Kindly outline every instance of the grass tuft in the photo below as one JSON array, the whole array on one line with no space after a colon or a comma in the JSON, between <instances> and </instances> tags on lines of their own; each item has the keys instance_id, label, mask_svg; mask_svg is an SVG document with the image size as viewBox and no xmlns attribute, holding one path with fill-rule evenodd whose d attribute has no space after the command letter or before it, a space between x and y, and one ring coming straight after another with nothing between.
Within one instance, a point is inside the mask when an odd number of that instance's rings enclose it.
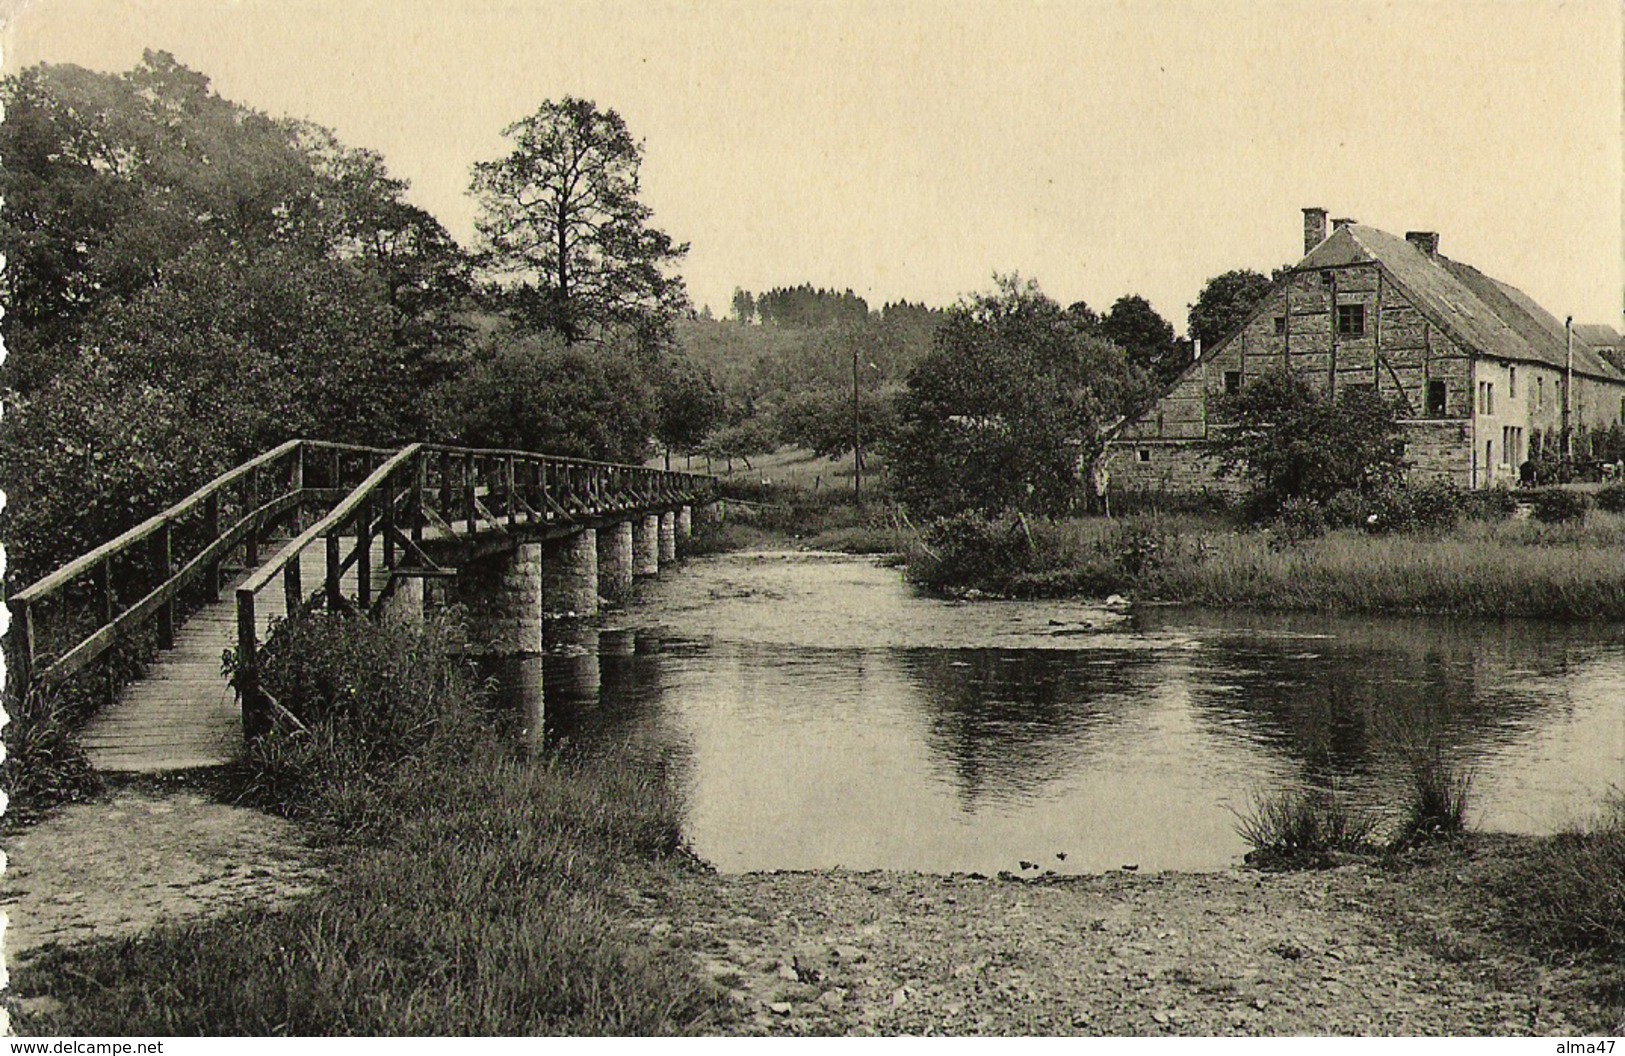
<instances>
[{"instance_id":1,"label":"grass tuft","mask_svg":"<svg viewBox=\"0 0 1625 1056\"><path fill-rule=\"evenodd\" d=\"M1316 868L1334 864L1338 854L1371 852L1371 838L1378 822L1375 815L1354 805L1340 789L1293 788L1258 797L1248 813L1237 812L1236 832L1254 848L1246 857L1247 863L1269 868Z\"/></svg>"}]
</instances>

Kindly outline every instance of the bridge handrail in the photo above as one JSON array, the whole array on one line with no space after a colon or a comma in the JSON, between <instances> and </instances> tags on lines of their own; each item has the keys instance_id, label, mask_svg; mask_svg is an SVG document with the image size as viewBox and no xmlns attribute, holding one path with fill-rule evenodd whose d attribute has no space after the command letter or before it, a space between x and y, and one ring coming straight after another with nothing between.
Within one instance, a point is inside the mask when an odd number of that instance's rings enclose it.
<instances>
[{"instance_id":1,"label":"bridge handrail","mask_svg":"<svg viewBox=\"0 0 1625 1056\"><path fill-rule=\"evenodd\" d=\"M55 569L6 598L14 620L7 644L13 668L12 691L20 693L37 678L55 682L74 674L106 652L130 626L157 613L161 616L160 640L165 646L173 639L175 599L186 584L206 573L217 592L220 560L235 546L247 540L251 552L256 546L262 525L304 501L303 470L306 452L318 450L371 455L391 453L393 449L292 438L219 475L176 502L105 543ZM98 573L103 611L94 629L62 650L51 663L38 670L33 621L34 609L68 585L91 573ZM160 578L158 584L132 603L115 612L111 563L144 542L151 546ZM201 511L208 517L210 539L199 552L175 566L171 549L172 529ZM288 490L263 501L258 493L257 473L293 456ZM232 487L249 481L239 518L227 527L218 523L220 497Z\"/></svg>"},{"instance_id":2,"label":"bridge handrail","mask_svg":"<svg viewBox=\"0 0 1625 1056\"><path fill-rule=\"evenodd\" d=\"M318 539L323 538L349 521L363 503L405 463L415 457L424 445L412 444L395 452L322 518L291 540L237 588L237 596L257 594L296 557Z\"/></svg>"}]
</instances>

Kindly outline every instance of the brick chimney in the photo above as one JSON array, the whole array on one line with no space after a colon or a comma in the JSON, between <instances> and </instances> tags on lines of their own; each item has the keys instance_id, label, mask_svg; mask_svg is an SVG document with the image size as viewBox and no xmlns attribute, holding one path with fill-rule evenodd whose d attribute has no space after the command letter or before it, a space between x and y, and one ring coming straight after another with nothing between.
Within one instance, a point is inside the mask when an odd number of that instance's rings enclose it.
<instances>
[{"instance_id":1,"label":"brick chimney","mask_svg":"<svg viewBox=\"0 0 1625 1056\"><path fill-rule=\"evenodd\" d=\"M1305 256L1327 237L1327 209L1311 207L1303 209L1304 221L1304 250Z\"/></svg>"},{"instance_id":2,"label":"brick chimney","mask_svg":"<svg viewBox=\"0 0 1625 1056\"><path fill-rule=\"evenodd\" d=\"M1406 240L1428 257L1434 257L1438 254L1439 236L1438 232L1424 231L1407 231L1405 235Z\"/></svg>"},{"instance_id":3,"label":"brick chimney","mask_svg":"<svg viewBox=\"0 0 1625 1056\"><path fill-rule=\"evenodd\" d=\"M1356 219L1345 217L1343 218L1335 218L1332 222L1333 231L1335 232L1358 222Z\"/></svg>"}]
</instances>

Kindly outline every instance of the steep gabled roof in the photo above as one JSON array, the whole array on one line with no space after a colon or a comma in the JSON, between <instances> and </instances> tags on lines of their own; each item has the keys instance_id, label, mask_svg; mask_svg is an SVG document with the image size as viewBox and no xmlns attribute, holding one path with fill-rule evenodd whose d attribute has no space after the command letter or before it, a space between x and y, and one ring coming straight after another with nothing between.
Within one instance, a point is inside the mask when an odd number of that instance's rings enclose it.
<instances>
[{"instance_id":1,"label":"steep gabled roof","mask_svg":"<svg viewBox=\"0 0 1625 1056\"><path fill-rule=\"evenodd\" d=\"M1311 251L1295 268L1300 271L1363 262L1378 262L1410 296L1418 309L1471 351L1499 358L1542 363L1562 370L1566 361L1566 337L1563 324L1524 293L1469 266L1440 255L1431 256L1408 241L1373 227L1355 224L1340 228ZM1580 339L1574 344L1574 368L1576 372L1612 380L1625 380L1625 375Z\"/></svg>"},{"instance_id":2,"label":"steep gabled roof","mask_svg":"<svg viewBox=\"0 0 1625 1056\"><path fill-rule=\"evenodd\" d=\"M1604 324L1586 324L1576 323L1573 328L1576 336L1585 343L1595 349L1625 349L1625 339L1611 326Z\"/></svg>"}]
</instances>

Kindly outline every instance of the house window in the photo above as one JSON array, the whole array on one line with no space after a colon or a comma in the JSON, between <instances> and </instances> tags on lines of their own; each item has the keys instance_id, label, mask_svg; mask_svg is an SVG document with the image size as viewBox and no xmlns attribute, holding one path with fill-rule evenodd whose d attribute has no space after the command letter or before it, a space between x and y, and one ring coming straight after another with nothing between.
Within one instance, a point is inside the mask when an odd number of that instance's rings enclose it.
<instances>
[{"instance_id":1,"label":"house window","mask_svg":"<svg viewBox=\"0 0 1625 1056\"><path fill-rule=\"evenodd\" d=\"M1432 379L1427 382L1426 403L1428 417L1443 417L1446 413L1446 383L1441 379Z\"/></svg>"},{"instance_id":2,"label":"house window","mask_svg":"<svg viewBox=\"0 0 1625 1056\"><path fill-rule=\"evenodd\" d=\"M1493 473L1495 462L1493 454L1494 450L1493 440L1485 440L1485 477L1486 483L1493 479Z\"/></svg>"},{"instance_id":3,"label":"house window","mask_svg":"<svg viewBox=\"0 0 1625 1056\"><path fill-rule=\"evenodd\" d=\"M1479 382L1478 388L1479 394L1479 414L1484 415L1494 415L1494 403L1493 382Z\"/></svg>"},{"instance_id":4,"label":"house window","mask_svg":"<svg viewBox=\"0 0 1625 1056\"><path fill-rule=\"evenodd\" d=\"M1224 371L1224 392L1228 395L1233 395L1241 392L1242 382L1242 375L1240 371Z\"/></svg>"},{"instance_id":5,"label":"house window","mask_svg":"<svg viewBox=\"0 0 1625 1056\"><path fill-rule=\"evenodd\" d=\"M1351 305L1339 305L1337 309L1337 331L1339 335L1354 336L1363 336L1365 332L1365 307L1362 303Z\"/></svg>"},{"instance_id":6,"label":"house window","mask_svg":"<svg viewBox=\"0 0 1625 1056\"><path fill-rule=\"evenodd\" d=\"M1542 409L1544 405L1544 377L1537 375L1536 379L1535 402L1535 409L1538 410Z\"/></svg>"},{"instance_id":7,"label":"house window","mask_svg":"<svg viewBox=\"0 0 1625 1056\"><path fill-rule=\"evenodd\" d=\"M1273 318L1274 334L1278 336L1286 334L1286 317L1283 315L1278 315Z\"/></svg>"},{"instance_id":8,"label":"house window","mask_svg":"<svg viewBox=\"0 0 1625 1056\"><path fill-rule=\"evenodd\" d=\"M1139 461L1143 463L1148 463L1151 459L1150 449L1142 448L1137 451Z\"/></svg>"},{"instance_id":9,"label":"house window","mask_svg":"<svg viewBox=\"0 0 1625 1056\"><path fill-rule=\"evenodd\" d=\"M1333 272L1329 270L1324 270L1320 272L1320 278L1323 284L1329 286L1333 283Z\"/></svg>"},{"instance_id":10,"label":"house window","mask_svg":"<svg viewBox=\"0 0 1625 1056\"><path fill-rule=\"evenodd\" d=\"M1517 389L1516 385L1517 377L1516 367L1509 367L1508 378L1508 399L1513 400L1517 399Z\"/></svg>"},{"instance_id":11,"label":"house window","mask_svg":"<svg viewBox=\"0 0 1625 1056\"><path fill-rule=\"evenodd\" d=\"M1622 397L1620 407L1620 422L1625 425L1625 397Z\"/></svg>"}]
</instances>

